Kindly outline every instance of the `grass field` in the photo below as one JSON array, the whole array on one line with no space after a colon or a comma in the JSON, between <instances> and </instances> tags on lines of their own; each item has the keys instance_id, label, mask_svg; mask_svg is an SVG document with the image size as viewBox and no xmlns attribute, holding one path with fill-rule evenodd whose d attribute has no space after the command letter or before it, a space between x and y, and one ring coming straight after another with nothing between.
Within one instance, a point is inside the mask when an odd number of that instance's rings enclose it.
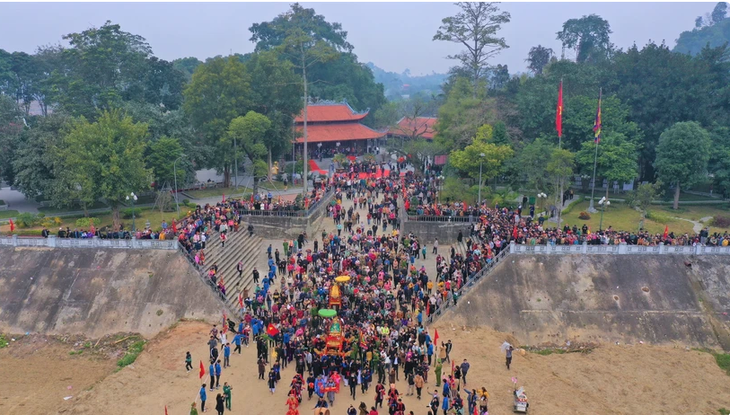
<instances>
[{"instance_id":1,"label":"grass field","mask_svg":"<svg viewBox=\"0 0 730 415\"><path fill-rule=\"evenodd\" d=\"M260 188L275 191L282 191L287 188L283 182L277 181L273 181L269 182L268 181L260 183ZM293 185L289 182L288 189L300 189L303 187L301 183L296 184L298 185Z\"/></svg>"},{"instance_id":2,"label":"grass field","mask_svg":"<svg viewBox=\"0 0 730 415\"><path fill-rule=\"evenodd\" d=\"M50 216L56 213L63 213L68 212L83 211L83 208L79 206L73 206L64 208L48 207L39 207L38 211L43 213L47 216ZM93 209L109 208L106 204L98 201L91 205L86 208L90 210Z\"/></svg>"},{"instance_id":3,"label":"grass field","mask_svg":"<svg viewBox=\"0 0 730 415\"><path fill-rule=\"evenodd\" d=\"M676 212L660 207L654 207L655 211L667 218L666 223L661 223L647 218L644 222L644 228L653 233L663 233L665 226L669 227L670 232L694 234L693 223L682 220L672 218L672 216L696 220L701 217L724 213L728 211L706 206L691 206L680 212ZM604 212L603 223L604 230L610 226L617 230L637 231L640 220L640 213L623 203L614 203ZM576 225L580 228L585 223L590 227L591 231L598 231L601 215L599 206L599 211L591 215L591 219L587 220L578 219L581 211L587 211L589 204L588 200L577 204L570 213L564 214L563 218L569 226ZM720 228L713 228L717 230L725 230Z\"/></svg>"},{"instance_id":4,"label":"grass field","mask_svg":"<svg viewBox=\"0 0 730 415\"><path fill-rule=\"evenodd\" d=\"M0 219L5 219L15 217L20 213L16 210L7 210L5 211L0 211Z\"/></svg>"}]
</instances>

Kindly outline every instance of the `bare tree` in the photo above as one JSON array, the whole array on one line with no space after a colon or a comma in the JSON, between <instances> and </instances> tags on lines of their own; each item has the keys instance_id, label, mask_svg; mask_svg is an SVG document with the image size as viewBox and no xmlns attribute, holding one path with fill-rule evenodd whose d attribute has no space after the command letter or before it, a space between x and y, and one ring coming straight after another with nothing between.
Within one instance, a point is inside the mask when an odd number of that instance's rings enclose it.
<instances>
[{"instance_id":1,"label":"bare tree","mask_svg":"<svg viewBox=\"0 0 730 415\"><path fill-rule=\"evenodd\" d=\"M476 98L480 80L485 75L488 68L487 61L504 49L508 47L504 38L497 37L497 33L501 28L502 24L510 22L510 13L500 11L496 3L476 2L461 2L455 3L461 10L457 15L442 19L442 24L432 39L446 41L462 44L467 49L455 55L448 56L448 58L460 61L462 66L470 72L474 90L473 94Z\"/></svg>"}]
</instances>

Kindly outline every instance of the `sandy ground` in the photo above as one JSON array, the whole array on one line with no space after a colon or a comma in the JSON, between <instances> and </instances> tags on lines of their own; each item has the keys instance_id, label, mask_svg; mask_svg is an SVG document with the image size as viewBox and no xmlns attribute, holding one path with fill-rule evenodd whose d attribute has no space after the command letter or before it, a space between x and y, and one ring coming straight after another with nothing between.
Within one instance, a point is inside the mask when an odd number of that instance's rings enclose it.
<instances>
[{"instance_id":1,"label":"sandy ground","mask_svg":"<svg viewBox=\"0 0 730 415\"><path fill-rule=\"evenodd\" d=\"M452 339L455 345L452 354L458 363L466 357L470 362L469 387L476 388L484 386L491 392L490 415L511 414L511 380L513 376L525 387L531 402L531 413L538 415L595 414L716 414L720 407L730 408L730 378L719 369L711 355L678 347L605 345L588 354L575 353L545 356L516 353L511 372L505 368L499 346L508 336L485 329L471 331L440 326L440 339ZM210 325L197 322L184 322L153 339L135 363L95 384L98 379L112 372L113 362L96 362L80 357L69 357L67 350L48 348L41 352L12 355L4 350L1 355L0 375L4 381L1 414L118 414L133 415L164 414L165 404L170 414L188 414L190 405L197 396L201 383L197 373L201 357L207 356L206 340ZM221 384L228 381L233 387L233 404L231 413L253 415L286 414L285 403L289 382L294 373L293 365L284 370L281 383L272 397L263 381L257 380L255 365L255 346L231 357L232 368L224 369ZM344 387L336 400L332 414L343 414L350 403L359 404L361 400L372 406L374 399L373 388L364 397L358 392L356 401L351 400ZM426 398L419 402L413 397L404 397L406 407L417 415L427 415ZM184 370L184 355L187 350L192 351L195 369L190 372ZM309 414L314 403L305 398L300 410L302 414ZM208 413L215 413L212 403L218 391L208 392ZM426 389L433 392L434 382L432 372ZM402 380L397 387L404 394L408 388ZM64 401L63 396L73 395L72 399ZM67 392L66 385L73 385L73 390Z\"/></svg>"}]
</instances>

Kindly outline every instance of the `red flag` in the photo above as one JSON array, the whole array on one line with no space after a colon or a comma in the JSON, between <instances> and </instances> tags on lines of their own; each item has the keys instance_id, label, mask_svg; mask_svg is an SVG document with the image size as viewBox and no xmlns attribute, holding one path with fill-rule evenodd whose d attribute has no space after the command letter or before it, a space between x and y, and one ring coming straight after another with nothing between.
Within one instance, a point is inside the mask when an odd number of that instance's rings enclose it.
<instances>
[{"instance_id":1,"label":"red flag","mask_svg":"<svg viewBox=\"0 0 730 415\"><path fill-rule=\"evenodd\" d=\"M274 325L270 323L267 328L267 334L268 334L273 337L277 335L279 332L279 331Z\"/></svg>"},{"instance_id":2,"label":"red flag","mask_svg":"<svg viewBox=\"0 0 730 415\"><path fill-rule=\"evenodd\" d=\"M13 232L15 229L15 225L12 219L9 220L10 228L10 232Z\"/></svg>"},{"instance_id":3,"label":"red flag","mask_svg":"<svg viewBox=\"0 0 730 415\"><path fill-rule=\"evenodd\" d=\"M594 141L597 145L599 143L601 138L602 124L601 101L602 90L599 88L599 95L597 111L593 129L594 133Z\"/></svg>"},{"instance_id":4,"label":"red flag","mask_svg":"<svg viewBox=\"0 0 730 415\"><path fill-rule=\"evenodd\" d=\"M243 309L244 307L243 302L243 298L241 293L239 293L238 298L238 303L240 308Z\"/></svg>"},{"instance_id":5,"label":"red flag","mask_svg":"<svg viewBox=\"0 0 730 415\"><path fill-rule=\"evenodd\" d=\"M663 235L664 238L667 238L668 236L668 225L665 225L665 229Z\"/></svg>"},{"instance_id":6,"label":"red flag","mask_svg":"<svg viewBox=\"0 0 730 415\"><path fill-rule=\"evenodd\" d=\"M434 344L437 348L438 344L438 337L439 339L438 331L439 330L435 329L434 340Z\"/></svg>"},{"instance_id":7,"label":"red flag","mask_svg":"<svg viewBox=\"0 0 730 415\"><path fill-rule=\"evenodd\" d=\"M562 137L562 124L563 102L563 83L561 79L559 88L556 115L556 128L558 137Z\"/></svg>"},{"instance_id":8,"label":"red flag","mask_svg":"<svg viewBox=\"0 0 730 415\"><path fill-rule=\"evenodd\" d=\"M518 236L517 226L514 226L513 230L513 234L512 235L515 240Z\"/></svg>"},{"instance_id":9,"label":"red flag","mask_svg":"<svg viewBox=\"0 0 730 415\"><path fill-rule=\"evenodd\" d=\"M222 197L222 201L224 204L225 200L225 195L223 192Z\"/></svg>"},{"instance_id":10,"label":"red flag","mask_svg":"<svg viewBox=\"0 0 730 415\"><path fill-rule=\"evenodd\" d=\"M177 225L175 219L173 219L171 224L172 232L176 234L177 232Z\"/></svg>"},{"instance_id":11,"label":"red flag","mask_svg":"<svg viewBox=\"0 0 730 415\"><path fill-rule=\"evenodd\" d=\"M199 378L202 379L205 375L205 369L202 360L200 361L200 365Z\"/></svg>"},{"instance_id":12,"label":"red flag","mask_svg":"<svg viewBox=\"0 0 730 415\"><path fill-rule=\"evenodd\" d=\"M168 415L168 412L166 404L165 407L165 415Z\"/></svg>"},{"instance_id":13,"label":"red flag","mask_svg":"<svg viewBox=\"0 0 730 415\"><path fill-rule=\"evenodd\" d=\"M426 316L429 316L430 314L430 301L426 301L427 306L426 307Z\"/></svg>"},{"instance_id":14,"label":"red flag","mask_svg":"<svg viewBox=\"0 0 730 415\"><path fill-rule=\"evenodd\" d=\"M455 369L455 360L452 360L451 363L452 363L451 368L451 375L453 376Z\"/></svg>"}]
</instances>

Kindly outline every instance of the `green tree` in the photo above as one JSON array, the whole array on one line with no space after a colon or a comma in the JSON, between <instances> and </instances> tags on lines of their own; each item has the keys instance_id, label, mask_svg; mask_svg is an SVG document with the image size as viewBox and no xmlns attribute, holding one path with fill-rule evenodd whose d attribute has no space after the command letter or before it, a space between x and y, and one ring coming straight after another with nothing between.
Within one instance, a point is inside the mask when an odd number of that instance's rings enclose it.
<instances>
[{"instance_id":1,"label":"green tree","mask_svg":"<svg viewBox=\"0 0 730 415\"><path fill-rule=\"evenodd\" d=\"M696 122L679 122L662 133L656 151L655 167L659 178L665 183L674 184L675 189L673 209L678 209L679 196L681 187L691 186L705 175L710 155L711 143L709 133Z\"/></svg>"},{"instance_id":2,"label":"green tree","mask_svg":"<svg viewBox=\"0 0 730 415\"><path fill-rule=\"evenodd\" d=\"M173 68L181 72L185 78L188 82L192 79L192 75L197 67L203 63L198 59L194 57L188 57L176 59L172 61Z\"/></svg>"},{"instance_id":3,"label":"green tree","mask_svg":"<svg viewBox=\"0 0 730 415\"><path fill-rule=\"evenodd\" d=\"M178 139L164 136L149 144L149 150L146 158L147 166L151 171L157 188L162 189L164 185L174 186L176 172L178 185L187 183L188 179L187 169L185 167L185 160L182 159L176 163L175 162L183 153L183 148Z\"/></svg>"},{"instance_id":4,"label":"green tree","mask_svg":"<svg viewBox=\"0 0 730 415\"><path fill-rule=\"evenodd\" d=\"M485 124L494 124L498 119L496 99L483 97L473 98L470 80L463 78L458 78L450 91L445 103L439 109L437 122L435 126L437 140L447 149L462 149L469 144L476 134L479 127Z\"/></svg>"},{"instance_id":5,"label":"green tree","mask_svg":"<svg viewBox=\"0 0 730 415\"><path fill-rule=\"evenodd\" d=\"M652 201L660 197L662 193L661 189L662 185L660 181L656 183L642 183L638 185L636 189L627 194L626 199L627 204L633 208L638 209L641 213L641 217L639 225L639 229L643 228L645 218L648 210L651 205Z\"/></svg>"},{"instance_id":6,"label":"green tree","mask_svg":"<svg viewBox=\"0 0 730 415\"><path fill-rule=\"evenodd\" d=\"M117 230L120 223L119 210L126 198L131 193L149 189L151 175L144 162L144 153L146 144L147 128L146 124L135 124L130 117L123 115L120 110L104 111L95 122L91 123L82 117L64 138L59 152L61 166L66 175L64 178L70 186L78 190L77 194L83 204L88 205L102 198L111 206L114 226ZM68 203L68 200L58 200L64 193L55 193L56 202L60 204Z\"/></svg>"},{"instance_id":7,"label":"green tree","mask_svg":"<svg viewBox=\"0 0 730 415\"><path fill-rule=\"evenodd\" d=\"M528 58L524 61L528 62L528 69L537 75L541 75L545 67L547 66L554 54L553 50L551 48L543 47L541 44L536 46L532 47L528 53Z\"/></svg>"},{"instance_id":8,"label":"green tree","mask_svg":"<svg viewBox=\"0 0 730 415\"><path fill-rule=\"evenodd\" d=\"M225 139L231 120L248 112L252 104L251 97L250 76L247 72L244 64L234 57L213 59L198 67L184 92L185 99L183 107L191 122L204 139L205 143L211 150L211 157L204 161L206 166L215 168L224 175L224 183L226 187L230 186L231 179L232 157L228 157L232 149Z\"/></svg>"},{"instance_id":9,"label":"green tree","mask_svg":"<svg viewBox=\"0 0 730 415\"><path fill-rule=\"evenodd\" d=\"M726 2L718 2L712 12L711 16L713 24L719 23L726 18L727 12L727 7L728 7Z\"/></svg>"},{"instance_id":10,"label":"green tree","mask_svg":"<svg viewBox=\"0 0 730 415\"><path fill-rule=\"evenodd\" d=\"M247 156L254 166L256 171L257 161L263 161L263 157L267 154L268 150L264 140L268 131L271 127L271 121L265 116L250 110L245 116L240 116L232 120L228 129L228 132L223 141L231 150L227 155L232 161L236 150ZM257 190L257 182L255 179L254 184L254 191ZM264 171L264 176L268 170L268 167ZM269 166L265 162L264 165Z\"/></svg>"},{"instance_id":11,"label":"green tree","mask_svg":"<svg viewBox=\"0 0 730 415\"><path fill-rule=\"evenodd\" d=\"M504 161L511 157L514 152L509 146L503 145L497 145L492 142L492 128L488 124L480 128L472 143L461 150L455 151L451 153L450 160L451 165L461 172L473 178L478 179L480 175L480 166L481 170L482 181L486 181L497 176L500 172Z\"/></svg>"},{"instance_id":12,"label":"green tree","mask_svg":"<svg viewBox=\"0 0 730 415\"><path fill-rule=\"evenodd\" d=\"M73 120L68 116L61 113L54 113L46 117L38 117L37 122L30 128L26 129L21 133L16 154L13 158L12 163L15 174L14 184L26 197L31 198L43 195L48 196L52 194L56 184L58 163L58 149L62 140Z\"/></svg>"},{"instance_id":13,"label":"green tree","mask_svg":"<svg viewBox=\"0 0 730 415\"><path fill-rule=\"evenodd\" d=\"M612 33L609 23L598 15L593 14L577 19L569 19L563 25L563 30L557 33L557 40L561 41L564 49L574 49L576 56L576 62L580 63L602 61L610 57L613 47L610 41L610 34Z\"/></svg>"},{"instance_id":14,"label":"green tree","mask_svg":"<svg viewBox=\"0 0 730 415\"><path fill-rule=\"evenodd\" d=\"M569 178L573 176L575 164L575 154L566 149L554 148L550 155L546 170L549 175L554 178L556 188L560 190L556 194L556 205L559 206L558 211L558 224L561 224L562 204L562 192L569 182Z\"/></svg>"},{"instance_id":15,"label":"green tree","mask_svg":"<svg viewBox=\"0 0 730 415\"><path fill-rule=\"evenodd\" d=\"M0 177L8 183L14 183L15 175L15 171L12 165L19 142L19 137L23 129L23 122L21 116L22 114L17 104L8 96L0 94Z\"/></svg>"},{"instance_id":16,"label":"green tree","mask_svg":"<svg viewBox=\"0 0 730 415\"><path fill-rule=\"evenodd\" d=\"M447 41L463 45L467 49L457 54L446 57L459 61L462 67L470 73L473 89L473 98L478 97L477 89L488 68L488 60L496 55L502 50L508 48L504 38L498 37L497 33L503 24L510 22L510 14L499 10L498 3L476 2L459 2L454 4L461 10L456 15L444 18L441 25L434 36L433 40Z\"/></svg>"},{"instance_id":17,"label":"green tree","mask_svg":"<svg viewBox=\"0 0 730 415\"><path fill-rule=\"evenodd\" d=\"M607 179L608 183L605 196L608 200L610 186L616 180L619 184L632 181L636 179L638 175L638 162L637 164L638 153L635 145L630 141L622 133L609 133L602 138L598 147L597 159L595 158L596 146L595 142L592 140L584 142L581 149L576 154L576 160L583 173L590 175L593 173L594 157L596 162L596 176Z\"/></svg>"},{"instance_id":18,"label":"green tree","mask_svg":"<svg viewBox=\"0 0 730 415\"><path fill-rule=\"evenodd\" d=\"M529 189L538 192L545 192L549 193L550 185L550 178L545 174L553 147L548 140L542 138L538 138L523 147L516 158L518 168L515 169L515 174L521 182L525 183Z\"/></svg>"}]
</instances>

